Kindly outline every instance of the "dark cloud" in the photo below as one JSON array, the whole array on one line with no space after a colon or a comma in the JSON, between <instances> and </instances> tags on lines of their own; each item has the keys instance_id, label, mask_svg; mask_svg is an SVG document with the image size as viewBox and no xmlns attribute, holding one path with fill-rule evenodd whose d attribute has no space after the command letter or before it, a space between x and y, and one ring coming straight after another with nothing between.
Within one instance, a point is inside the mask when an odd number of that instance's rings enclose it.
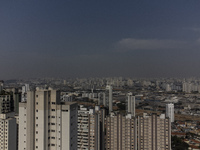
<instances>
[{"instance_id":1,"label":"dark cloud","mask_svg":"<svg viewBox=\"0 0 200 150\"><path fill-rule=\"evenodd\" d=\"M131 0L123 1L119 0L111 1L94 1L90 0L84 1L80 0L74 1L67 0L51 1L42 1L38 0L30 1L25 1L0 1L0 16L1 20L0 25L0 69L1 71L0 78L13 78L54 76L58 77L95 76L161 76L199 75L200 38L199 31L200 24L199 15L200 11L199 7L200 1L193 1L189 2L185 0L167 1L162 1L158 0L152 1L135 1Z\"/></svg>"}]
</instances>

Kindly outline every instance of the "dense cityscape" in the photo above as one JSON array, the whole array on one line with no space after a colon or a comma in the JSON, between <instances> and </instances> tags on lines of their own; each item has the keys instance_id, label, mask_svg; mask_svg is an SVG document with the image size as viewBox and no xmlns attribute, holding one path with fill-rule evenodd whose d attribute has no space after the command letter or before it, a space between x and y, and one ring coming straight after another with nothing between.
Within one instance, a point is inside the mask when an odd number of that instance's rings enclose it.
<instances>
[{"instance_id":1,"label":"dense cityscape","mask_svg":"<svg viewBox=\"0 0 200 150\"><path fill-rule=\"evenodd\" d=\"M1 105L0 109L1 113L1 149L10 150L20 150L47 149L74 150L79 149L102 150L117 149L121 150L128 149L132 150L153 149L157 150L186 149L199 149L200 145L200 112L199 108L200 102L200 80L197 78L170 78L138 79L136 78L110 77L108 78L86 78L66 79L44 78L43 79L9 80L1 81L0 96Z\"/></svg>"},{"instance_id":2,"label":"dense cityscape","mask_svg":"<svg viewBox=\"0 0 200 150\"><path fill-rule=\"evenodd\" d=\"M98 1L90 0L13 0L0 0L0 150L200 150L200 28L199 10L200 0L167 0L163 1L159 0L144 1L140 0L102 0Z\"/></svg>"}]
</instances>

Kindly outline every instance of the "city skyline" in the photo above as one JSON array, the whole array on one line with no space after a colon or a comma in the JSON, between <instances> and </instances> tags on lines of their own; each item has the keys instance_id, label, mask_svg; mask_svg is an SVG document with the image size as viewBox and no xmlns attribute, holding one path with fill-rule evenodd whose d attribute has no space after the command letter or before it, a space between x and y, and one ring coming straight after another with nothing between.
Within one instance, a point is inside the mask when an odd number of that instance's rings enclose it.
<instances>
[{"instance_id":1,"label":"city skyline","mask_svg":"<svg viewBox=\"0 0 200 150\"><path fill-rule=\"evenodd\" d=\"M199 109L200 103L200 79L190 79L185 80L168 78L166 79L145 79L115 78L92 78L88 79L64 80L51 79L21 80L0 81L0 104L1 140L1 149L7 150L28 149L51 149L55 150L78 149L93 149L97 150L124 149L166 149L170 150L175 148L184 149L192 148L199 149L200 120L199 119L200 113ZM66 89L66 84L70 87Z\"/></svg>"},{"instance_id":2,"label":"city skyline","mask_svg":"<svg viewBox=\"0 0 200 150\"><path fill-rule=\"evenodd\" d=\"M156 0L152 1L123 1L118 0L112 1L79 1L64 0L56 1L23 1L0 1L0 38L1 42L0 47L0 66L1 72L0 79L4 79L42 77L94 77L117 76L140 77L180 77L199 76L200 36L200 23L198 15L200 11L198 7L200 2L196 0L192 1L181 0L171 1L160 1Z\"/></svg>"}]
</instances>

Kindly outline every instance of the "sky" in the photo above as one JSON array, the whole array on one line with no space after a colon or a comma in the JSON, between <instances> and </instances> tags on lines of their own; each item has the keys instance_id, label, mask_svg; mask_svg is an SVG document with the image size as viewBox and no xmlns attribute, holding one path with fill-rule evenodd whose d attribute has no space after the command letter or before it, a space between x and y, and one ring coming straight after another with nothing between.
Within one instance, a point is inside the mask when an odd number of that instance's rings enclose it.
<instances>
[{"instance_id":1,"label":"sky","mask_svg":"<svg viewBox=\"0 0 200 150\"><path fill-rule=\"evenodd\" d=\"M0 79L5 79L53 77L71 78L82 77L116 77L120 76L129 77L181 77L200 76L200 21L199 17L200 13L200 0L153 0L149 1L141 0L103 0L99 1L91 0L11 0L0 0Z\"/></svg>"}]
</instances>

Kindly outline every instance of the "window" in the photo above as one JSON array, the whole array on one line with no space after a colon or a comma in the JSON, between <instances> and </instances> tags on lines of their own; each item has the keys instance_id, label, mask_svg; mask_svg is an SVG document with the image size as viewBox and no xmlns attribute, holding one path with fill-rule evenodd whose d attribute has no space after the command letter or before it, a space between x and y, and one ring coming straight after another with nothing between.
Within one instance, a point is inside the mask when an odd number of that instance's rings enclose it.
<instances>
[{"instance_id":1,"label":"window","mask_svg":"<svg viewBox=\"0 0 200 150\"><path fill-rule=\"evenodd\" d=\"M68 112L68 110L61 110L64 112Z\"/></svg>"}]
</instances>

